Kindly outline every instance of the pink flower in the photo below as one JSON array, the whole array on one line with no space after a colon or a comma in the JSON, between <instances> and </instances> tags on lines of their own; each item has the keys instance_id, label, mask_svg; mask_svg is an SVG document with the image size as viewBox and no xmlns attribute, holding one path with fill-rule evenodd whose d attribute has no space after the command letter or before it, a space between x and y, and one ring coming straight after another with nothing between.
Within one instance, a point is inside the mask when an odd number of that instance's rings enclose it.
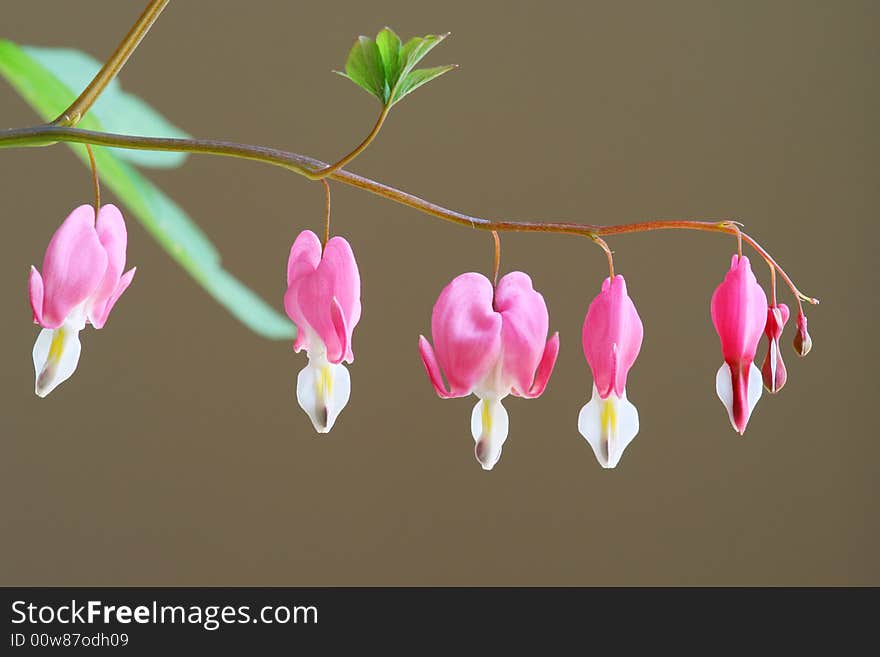
<instances>
[{"instance_id":1,"label":"pink flower","mask_svg":"<svg viewBox=\"0 0 880 657\"><path fill-rule=\"evenodd\" d=\"M419 338L419 351L431 382L440 398L462 397L474 393L479 399L472 412L471 425L476 457L486 471L492 469L498 460L508 433L508 415L500 401L509 394L529 398L540 397L546 386L558 354L559 340L557 332L548 340L548 313L543 296L534 290L530 277L521 272L513 272L503 277L495 288L485 276L477 273L466 273L457 277L443 289L433 309L432 322L433 349L424 335ZM443 373L450 387L444 386Z\"/></svg>"},{"instance_id":2,"label":"pink flower","mask_svg":"<svg viewBox=\"0 0 880 657\"><path fill-rule=\"evenodd\" d=\"M639 353L643 337L643 326L637 311L627 292L626 281L618 274L614 279L606 278L603 282L600 293L591 302L584 321L582 337L584 353L593 375L592 399L581 409L578 419L578 430L590 444L600 465L605 468L614 468L618 463L626 447L638 433L639 421L637 409L627 398L625 389L628 372Z\"/></svg>"},{"instance_id":3,"label":"pink flower","mask_svg":"<svg viewBox=\"0 0 880 657\"><path fill-rule=\"evenodd\" d=\"M35 323L43 327L34 345L33 358L36 376L35 393L42 398L73 374L78 363L81 347L78 335L88 321L98 330L103 327L113 306L132 281L135 269L122 274L126 260L127 234L124 220L118 208L107 204L100 208L96 223L94 207L84 204L72 212L53 235L44 257L42 273L31 267L28 290Z\"/></svg>"},{"instance_id":4,"label":"pink flower","mask_svg":"<svg viewBox=\"0 0 880 657\"><path fill-rule=\"evenodd\" d=\"M305 230L298 235L291 248L287 270L287 290L284 296L284 305L287 313L299 330L293 346L296 353L305 348L309 360L308 365L299 373L297 381L297 399L319 433L328 433L350 397L350 375L343 362L353 363L352 334L361 316L360 279L358 268L350 244L342 237L332 237L323 249L319 239L313 231Z\"/></svg>"},{"instance_id":5,"label":"pink flower","mask_svg":"<svg viewBox=\"0 0 880 657\"><path fill-rule=\"evenodd\" d=\"M761 369L764 385L770 393L776 393L786 384L787 374L779 344L779 340L790 314L787 304L770 305L767 312L767 318L764 332L768 339L768 350Z\"/></svg>"},{"instance_id":6,"label":"pink flower","mask_svg":"<svg viewBox=\"0 0 880 657\"><path fill-rule=\"evenodd\" d=\"M731 423L740 434L744 432L750 416L761 394L761 374L753 363L758 343L766 325L768 306L766 296L753 274L747 257L734 255L728 272L723 282L716 288L711 301L711 313L713 322L720 339L724 361L716 376L716 392L727 409Z\"/></svg>"}]
</instances>

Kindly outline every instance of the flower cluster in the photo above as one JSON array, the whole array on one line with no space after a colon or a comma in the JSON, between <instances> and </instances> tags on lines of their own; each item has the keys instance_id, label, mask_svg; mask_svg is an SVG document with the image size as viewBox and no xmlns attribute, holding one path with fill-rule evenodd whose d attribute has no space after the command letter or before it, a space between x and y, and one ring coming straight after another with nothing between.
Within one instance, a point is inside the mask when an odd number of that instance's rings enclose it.
<instances>
[{"instance_id":1,"label":"flower cluster","mask_svg":"<svg viewBox=\"0 0 880 657\"><path fill-rule=\"evenodd\" d=\"M431 384L441 399L477 396L471 416L471 433L475 443L475 457L486 471L496 466L509 432L509 416L501 401L509 395L538 398L547 386L559 352L559 333L548 336L549 316L546 303L526 273L514 271L494 283L480 273L468 272L455 277L441 292L431 315L432 344L424 335L418 341L419 352ZM341 361L352 362L351 336L361 312L359 275L351 247L342 237L334 237L323 247L314 232L303 231L294 243L288 265L287 312L299 329L295 350L307 349L309 362L298 377L297 398L319 432L329 431L350 396L350 378ZM737 254L711 300L711 316L720 340L724 362L716 375L716 390L736 431L743 433L764 385L773 393L780 391L787 378L778 342L790 313L786 304L768 304L767 297L756 280L747 257ZM603 468L614 468L639 430L639 413L626 394L626 378L639 353L643 337L643 325L622 275L606 278L586 311L582 334L583 351L593 377L592 398L579 412L578 428ZM803 312L799 314L795 350L804 356L811 345ZM769 339L767 356L760 372L753 363L762 333Z\"/></svg>"},{"instance_id":2,"label":"flower cluster","mask_svg":"<svg viewBox=\"0 0 880 657\"><path fill-rule=\"evenodd\" d=\"M529 399L539 397L546 389L559 353L559 333L549 334L549 313L544 299L524 272L513 271L494 283L481 274L470 272L455 277L439 294L431 319L431 341L420 335L417 348L436 395L444 399L476 395L477 401L470 416L476 458L486 471L496 466L509 432L509 416L502 403L508 394ZM75 208L52 237L44 258L42 274L32 267L28 290L35 323L43 326L33 350L37 395L44 397L74 372L80 356L79 332L89 323L100 330L105 324L110 311L132 280L134 269L124 273L127 241L125 222L117 207L105 204L96 215L91 205ZM296 398L319 434L329 432L350 398L352 380L344 363L354 363L352 336L361 316L360 276L352 248L343 237L334 237L323 244L316 234L306 229L295 240L289 254L284 308L298 330L294 351L306 350L308 362L297 377ZM782 388L788 378L778 343L790 314L786 304L769 303L745 256L735 254L725 277L711 297L711 318L719 337L724 361L716 375L716 391L736 432L743 433L764 386L773 394ZM642 347L643 325L623 276L611 274L587 309L582 331L583 352L592 375L592 398L581 408L576 424L603 468L614 468L639 430L639 414L626 392L627 377ZM804 314L799 310L794 347L799 356L806 355L811 345ZM762 334L768 338L767 355L760 370L753 364Z\"/></svg>"}]
</instances>

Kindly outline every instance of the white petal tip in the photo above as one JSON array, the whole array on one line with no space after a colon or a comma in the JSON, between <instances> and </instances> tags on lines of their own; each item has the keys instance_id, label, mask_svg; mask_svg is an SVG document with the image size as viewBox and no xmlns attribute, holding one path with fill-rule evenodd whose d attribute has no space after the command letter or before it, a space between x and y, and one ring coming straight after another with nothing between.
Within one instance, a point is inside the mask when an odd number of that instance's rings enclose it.
<instances>
[{"instance_id":1,"label":"white petal tip","mask_svg":"<svg viewBox=\"0 0 880 657\"><path fill-rule=\"evenodd\" d=\"M300 406L309 417L315 430L319 434L329 433L340 413L350 398L350 374L343 364L330 364L322 355L315 357L310 356L308 365L300 371L297 380L297 399Z\"/></svg>"},{"instance_id":2,"label":"white petal tip","mask_svg":"<svg viewBox=\"0 0 880 657\"><path fill-rule=\"evenodd\" d=\"M67 325L63 325L56 329L42 329L36 340L32 354L35 373L35 394L41 398L45 398L59 385L71 377L77 366L81 351L81 346L78 335L79 330Z\"/></svg>"},{"instance_id":3,"label":"white petal tip","mask_svg":"<svg viewBox=\"0 0 880 657\"><path fill-rule=\"evenodd\" d=\"M332 424L326 423L326 418L323 424L319 423L314 417L311 417L312 423L316 433L321 434L325 434L329 433L332 428Z\"/></svg>"},{"instance_id":4,"label":"white petal tip","mask_svg":"<svg viewBox=\"0 0 880 657\"><path fill-rule=\"evenodd\" d=\"M590 445L598 462L603 469L614 469L618 464L626 448L639 431L639 421L637 409L626 397L625 390L620 399L613 393L605 399L601 399L594 385L592 399L581 409L578 419L578 430Z\"/></svg>"},{"instance_id":5,"label":"white petal tip","mask_svg":"<svg viewBox=\"0 0 880 657\"><path fill-rule=\"evenodd\" d=\"M509 419L506 411L499 400L485 400L481 399L475 406L472 413L471 424L472 434L475 441L475 456L484 471L491 471L500 459L503 445L507 438L509 426Z\"/></svg>"},{"instance_id":6,"label":"white petal tip","mask_svg":"<svg viewBox=\"0 0 880 657\"><path fill-rule=\"evenodd\" d=\"M499 448L494 454L490 444L486 441L478 441L475 447L475 457L484 471L491 471L500 459L501 451Z\"/></svg>"},{"instance_id":7,"label":"white petal tip","mask_svg":"<svg viewBox=\"0 0 880 657\"><path fill-rule=\"evenodd\" d=\"M35 390L36 397L45 398L51 392L54 387L51 382L48 370L44 369L36 373Z\"/></svg>"},{"instance_id":8,"label":"white petal tip","mask_svg":"<svg viewBox=\"0 0 880 657\"><path fill-rule=\"evenodd\" d=\"M729 365L725 362L721 366L716 375L716 393L728 412L728 417L732 427L736 433L743 436L747 427L747 424L756 405L761 396L763 388L762 376L760 370L752 363L749 367L745 405L745 418L742 426L738 426L734 411L735 406L734 401L735 395L732 372Z\"/></svg>"}]
</instances>

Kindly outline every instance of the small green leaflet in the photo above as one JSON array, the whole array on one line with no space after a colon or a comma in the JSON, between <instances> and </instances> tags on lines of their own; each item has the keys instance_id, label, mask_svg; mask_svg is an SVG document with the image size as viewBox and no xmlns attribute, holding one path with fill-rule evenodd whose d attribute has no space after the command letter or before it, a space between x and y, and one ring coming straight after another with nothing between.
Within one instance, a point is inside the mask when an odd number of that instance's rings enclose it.
<instances>
[{"instance_id":1,"label":"small green leaflet","mask_svg":"<svg viewBox=\"0 0 880 657\"><path fill-rule=\"evenodd\" d=\"M120 200L171 257L182 267L211 295L233 315L254 332L266 338L284 340L296 337L296 327L223 268L216 248L182 208L134 168L129 162L146 165L145 161L121 156L148 153L113 148L93 147L102 181ZM0 38L0 73L45 121L52 120L71 103L82 87L72 85L77 74L81 80L84 73L75 71L78 63L86 67L95 61L78 51L24 47ZM77 126L87 130L111 131L100 116L114 115L110 122L114 129L131 134L149 133L148 136L179 136L183 134L141 100L120 90L119 86L104 104L101 115L96 111L104 96ZM89 160L83 145L68 144L85 165ZM167 161L157 164L154 159L148 166L177 166ZM53 69L60 67L68 69L63 74Z\"/></svg>"},{"instance_id":2,"label":"small green leaflet","mask_svg":"<svg viewBox=\"0 0 880 657\"><path fill-rule=\"evenodd\" d=\"M335 71L341 75L348 78L373 95L385 106L392 106L414 90L448 71L454 69L457 65L448 65L425 69L415 69L416 65L437 45L447 37L449 33L442 35L427 35L423 37L413 37L403 45L400 39L391 29L386 27L373 39L361 35L352 48L346 61L345 72Z\"/></svg>"}]
</instances>

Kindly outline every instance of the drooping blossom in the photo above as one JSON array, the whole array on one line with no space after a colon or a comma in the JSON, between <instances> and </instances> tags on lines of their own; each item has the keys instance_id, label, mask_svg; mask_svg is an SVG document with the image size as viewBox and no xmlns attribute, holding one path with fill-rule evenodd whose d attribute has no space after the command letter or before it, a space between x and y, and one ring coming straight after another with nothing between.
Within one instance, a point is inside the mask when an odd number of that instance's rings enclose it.
<instances>
[{"instance_id":1,"label":"drooping blossom","mask_svg":"<svg viewBox=\"0 0 880 657\"><path fill-rule=\"evenodd\" d=\"M748 258L734 254L732 258L731 266L722 283L716 289L711 300L711 317L720 339L724 361L716 376L716 392L727 410L732 425L737 432L743 435L751 414L761 394L762 388L761 374L753 362L758 344L767 321L767 298L752 272Z\"/></svg>"},{"instance_id":2,"label":"drooping blossom","mask_svg":"<svg viewBox=\"0 0 880 657\"><path fill-rule=\"evenodd\" d=\"M590 304L584 322L582 336L584 353L593 375L592 399L581 409L578 419L578 430L590 444L600 465L605 468L615 468L625 449L639 431L639 419L636 407L627 399L625 387L628 373L639 353L643 337L643 326L635 306L628 294L623 275L604 279L600 292Z\"/></svg>"},{"instance_id":3,"label":"drooping blossom","mask_svg":"<svg viewBox=\"0 0 880 657\"><path fill-rule=\"evenodd\" d=\"M131 282L135 272L134 268L123 274L126 260L127 232L121 212L113 204L100 207L96 222L94 208L90 205L82 205L74 210L56 231L50 241L45 254L41 272L31 266L28 289L34 322L43 327L34 345L33 358L36 377L35 393L43 398L72 375L77 366L81 350L79 333L88 322L98 330L105 325L110 311Z\"/></svg>"},{"instance_id":4,"label":"drooping blossom","mask_svg":"<svg viewBox=\"0 0 880 657\"><path fill-rule=\"evenodd\" d=\"M296 352L306 349L309 362L297 377L297 400L319 433L328 433L350 397L350 374L342 362L353 363L352 334L361 316L360 279L358 268L350 245L344 238L336 236L329 240L324 248L314 231L306 230L298 235L291 248L287 270L287 290L284 296L284 304L287 314L299 329L293 347Z\"/></svg>"},{"instance_id":5,"label":"drooping blossom","mask_svg":"<svg viewBox=\"0 0 880 657\"><path fill-rule=\"evenodd\" d=\"M779 342L785 325L789 318L790 312L786 304L778 304L768 306L767 318L764 332L768 339L768 350L761 369L764 385L768 391L775 394L785 385L787 378L787 373L779 346Z\"/></svg>"},{"instance_id":6,"label":"drooping blossom","mask_svg":"<svg viewBox=\"0 0 880 657\"><path fill-rule=\"evenodd\" d=\"M542 295L534 290L529 276L521 272L512 272L503 277L495 287L484 275L468 272L457 277L443 289L433 309L432 322L433 349L424 335L419 338L419 352L430 380L440 398L462 397L474 393L479 399L471 414L471 428L477 459L485 470L491 470L500 458L502 447L508 435L508 415L501 402L508 394L528 398L539 397L546 387L558 354L559 344L558 333L547 339L549 321L547 308ZM442 381L445 374L448 387Z\"/></svg>"}]
</instances>

